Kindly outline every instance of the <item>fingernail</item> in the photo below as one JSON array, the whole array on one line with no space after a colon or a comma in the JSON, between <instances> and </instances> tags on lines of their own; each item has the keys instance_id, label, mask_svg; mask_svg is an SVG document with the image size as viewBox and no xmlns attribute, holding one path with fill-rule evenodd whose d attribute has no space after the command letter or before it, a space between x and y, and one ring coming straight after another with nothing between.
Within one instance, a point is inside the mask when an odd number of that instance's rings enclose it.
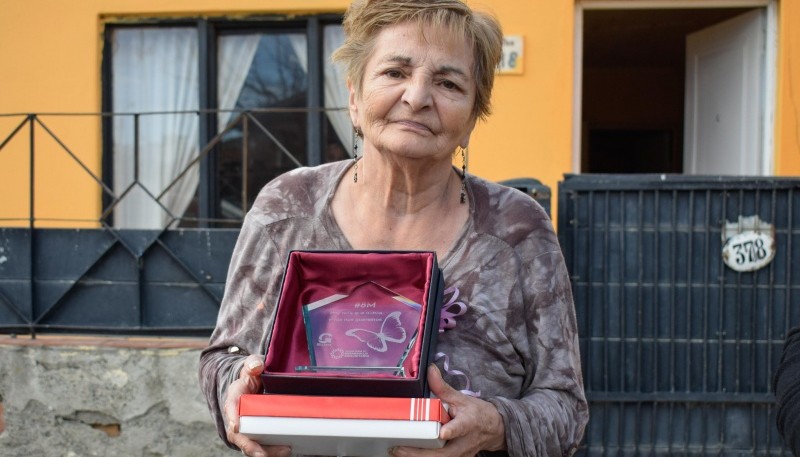
<instances>
[{"instance_id":1,"label":"fingernail","mask_svg":"<svg viewBox=\"0 0 800 457\"><path fill-rule=\"evenodd\" d=\"M254 369L260 366L261 364L261 362L257 360L252 360L247 363L247 368L250 370Z\"/></svg>"}]
</instances>

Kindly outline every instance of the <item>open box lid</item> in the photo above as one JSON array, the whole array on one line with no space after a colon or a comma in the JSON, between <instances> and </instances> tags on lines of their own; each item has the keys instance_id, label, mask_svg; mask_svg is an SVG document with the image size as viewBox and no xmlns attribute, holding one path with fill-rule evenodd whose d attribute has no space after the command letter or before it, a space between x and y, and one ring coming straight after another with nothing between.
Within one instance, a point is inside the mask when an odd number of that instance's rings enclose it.
<instances>
[{"instance_id":1,"label":"open box lid","mask_svg":"<svg viewBox=\"0 0 800 457\"><path fill-rule=\"evenodd\" d=\"M265 370L262 376L265 391L269 393L348 396L407 397L428 397L426 374L436 343L443 290L443 278L434 253L425 251L292 251L289 255L271 333L266 352ZM383 316L372 331L367 330L361 335L347 332L367 345L366 333L382 335L381 350L396 342L407 344L408 353L402 364L402 373L365 373L303 370L315 365L308 348L316 342L310 341L304 322L303 305L324 304L352 295L354 305L359 303L355 298L364 284L374 284L395 294L389 298L416 304L421 307L417 320L413 338L393 339L383 334L391 316Z\"/></svg>"}]
</instances>

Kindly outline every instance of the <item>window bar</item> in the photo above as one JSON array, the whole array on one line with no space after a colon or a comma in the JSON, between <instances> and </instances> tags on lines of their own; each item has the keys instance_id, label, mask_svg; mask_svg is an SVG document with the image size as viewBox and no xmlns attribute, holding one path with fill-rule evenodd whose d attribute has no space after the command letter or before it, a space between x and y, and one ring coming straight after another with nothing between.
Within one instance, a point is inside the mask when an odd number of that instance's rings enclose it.
<instances>
[{"instance_id":1,"label":"window bar","mask_svg":"<svg viewBox=\"0 0 800 457\"><path fill-rule=\"evenodd\" d=\"M603 192L603 206L604 212L602 232L603 234L601 264L604 266L602 274L602 287L603 291L602 298L602 314L601 318L603 335L603 384L604 392L608 392L610 387L609 376L611 369L609 363L609 349L610 344L609 329L609 317L610 319L609 302L610 288L608 282L609 279L608 270L609 219L609 195L610 191Z\"/></svg>"},{"instance_id":2,"label":"window bar","mask_svg":"<svg viewBox=\"0 0 800 457\"><path fill-rule=\"evenodd\" d=\"M781 330L782 337L775 342L775 350L781 352L783 347L786 336L790 327L791 317L791 300L793 289L791 281L792 275L791 258L793 250L792 246L796 230L794 226L794 211L796 199L794 198L795 188L790 188L787 195L788 207L787 221L786 264L785 279L784 286L786 290L784 295L783 318L783 327ZM779 440L778 444L780 451L779 456L792 455Z\"/></svg>"},{"instance_id":3,"label":"window bar","mask_svg":"<svg viewBox=\"0 0 800 457\"><path fill-rule=\"evenodd\" d=\"M669 372L670 388L671 392L676 392L676 371L677 367L676 356L676 331L677 321L676 310L677 266L677 262L671 262L669 285L669 310L670 314L669 319ZM677 190L671 190L670 223L670 231L669 252L677 253L677 232L678 228L676 223L677 215L677 206L678 194Z\"/></svg>"},{"instance_id":4,"label":"window bar","mask_svg":"<svg viewBox=\"0 0 800 457\"><path fill-rule=\"evenodd\" d=\"M717 375L717 384L716 389L717 393L724 392L725 388L723 374L725 373L724 366L724 357L725 333L724 329L725 315L725 264L720 265L718 304L719 310L719 315L717 329L718 346ZM723 445L725 442L725 425L726 410L724 402L719 405L717 422L719 425L717 452L718 457L722 455ZM722 227L724 227L727 219L727 208L730 195L729 190L723 190L722 206L720 214L723 219L717 222ZM720 256L717 261L721 264L722 260Z\"/></svg>"},{"instance_id":5,"label":"window bar","mask_svg":"<svg viewBox=\"0 0 800 457\"><path fill-rule=\"evenodd\" d=\"M653 235L653 251L650 257L652 264L651 292L653 299L650 304L652 325L650 338L651 346L654 375L651 379L651 388L653 392L658 391L658 383L657 360L654 358L657 352L658 336L656 314L655 297L657 296L658 278L658 227L657 223L658 217L658 190L652 190L654 214L654 220L650 222ZM652 419L650 425L651 453L657 455L655 447L656 443L658 402L653 400L650 404ZM645 353L643 347L641 351L641 354Z\"/></svg>"},{"instance_id":6,"label":"window bar","mask_svg":"<svg viewBox=\"0 0 800 457\"><path fill-rule=\"evenodd\" d=\"M652 309L651 313L653 337L652 349L653 373L654 371L653 382L654 391L660 391L659 381L661 377L659 373L658 352L658 347L660 343L660 334L658 318L658 290L660 285L659 266L659 262L655 261L653 272L654 276L652 294L653 295L651 305ZM658 259L660 250L660 191L655 189L654 194L654 257Z\"/></svg>"},{"instance_id":7,"label":"window bar","mask_svg":"<svg viewBox=\"0 0 800 457\"><path fill-rule=\"evenodd\" d=\"M594 259L594 234L596 229L594 219L594 210L596 198L596 190L590 190L587 192L586 213L588 219L586 224L587 230L587 250L590 260L587 264L587 281L589 301L591 305L588 310L588 327L590 336L589 343L590 353L595 353L595 347L605 352L604 343L601 339L603 335L596 336L594 333L594 326L593 321L596 302L594 298L596 285L592 267L598 259ZM601 455L605 456L608 454L609 426L608 422L609 414L608 410L610 403L607 401L603 401L600 408L601 412L602 435L602 442L600 443ZM600 382L595 385L595 381L594 370L591 369L594 357L587 357L587 372L591 373L588 377L590 386L587 390L592 391L607 391L607 387Z\"/></svg>"},{"instance_id":8,"label":"window bar","mask_svg":"<svg viewBox=\"0 0 800 457\"><path fill-rule=\"evenodd\" d=\"M307 24L307 66L308 70L307 95L307 163L312 166L321 164L323 156L322 149L322 119L324 112L318 108L324 106L322 94L324 79L321 74L323 70L322 63L322 36L320 23L318 17L309 17Z\"/></svg>"},{"instance_id":9,"label":"window bar","mask_svg":"<svg viewBox=\"0 0 800 457\"><path fill-rule=\"evenodd\" d=\"M711 223L711 216L713 193L708 188L705 192L705 198L704 243L704 259L703 290L702 347L702 392L705 393L709 392L709 385L708 372L710 367L709 362L709 310L710 304L709 300L710 280L709 274L710 266L711 245L710 241L712 236ZM706 446L708 433L709 415L708 408L701 408L702 430L701 437L703 437L701 448L704 456L706 453Z\"/></svg>"},{"instance_id":10,"label":"window bar","mask_svg":"<svg viewBox=\"0 0 800 457\"><path fill-rule=\"evenodd\" d=\"M249 209L248 205L249 177L249 116L242 116L242 133L243 137L242 146L242 190L241 195L242 201L241 206L243 214L246 214Z\"/></svg>"},{"instance_id":11,"label":"window bar","mask_svg":"<svg viewBox=\"0 0 800 457\"><path fill-rule=\"evenodd\" d=\"M750 321L750 347L749 362L750 368L749 372L750 394L757 393L756 384L756 363L757 359L756 355L760 346L758 342L760 333L758 325L761 321L759 317L759 293L761 289L761 279L770 271L762 269L753 272L752 276L754 284L750 289L751 302L751 312L753 317ZM755 206L754 212L760 219L761 215L760 206L761 189L757 187L754 191ZM755 231L760 232L761 228L758 224ZM766 303L763 305L769 308L770 304ZM771 220L774 226L774 220ZM772 285L768 283L768 287ZM753 442L755 447L755 439Z\"/></svg>"},{"instance_id":12,"label":"window bar","mask_svg":"<svg viewBox=\"0 0 800 457\"><path fill-rule=\"evenodd\" d=\"M784 299L784 316L783 320L784 324L782 331L783 338L778 343L777 351L782 351L783 341L787 336L791 320L791 297L793 289L791 282L792 275L791 264L792 244L796 231L793 223L794 195L794 189L790 189L788 197L789 204L789 208L787 224L788 228L787 244L786 248L787 256L787 266L785 274L785 283L786 291Z\"/></svg>"},{"instance_id":13,"label":"window bar","mask_svg":"<svg viewBox=\"0 0 800 457\"><path fill-rule=\"evenodd\" d=\"M609 209L610 191L604 190L602 198L603 218L601 232L603 237L600 264L603 265L602 274L602 293L601 318L603 338L603 391L607 394L610 390L610 376L611 370L609 358L611 339L609 333L609 319L611 318L610 307L610 292L608 268L609 236ZM616 442L616 449L618 453L622 443L620 441L621 412L624 407L624 403L620 401L615 403L616 409L617 435ZM613 419L613 409L610 411L612 415L611 419Z\"/></svg>"},{"instance_id":14,"label":"window bar","mask_svg":"<svg viewBox=\"0 0 800 457\"><path fill-rule=\"evenodd\" d=\"M775 300L773 291L776 286L775 281L775 264L773 260L769 267L769 286L767 290L767 311L765 320L766 324L765 341L766 364L767 364L765 384L767 392L772 392L772 386L770 377L773 372L772 357L773 353L772 349L773 333L772 325ZM776 203L778 196L777 188L773 187L771 192L770 209L770 220L773 225L773 236L777 239L778 228L776 218ZM772 437L771 428L767 428L765 439L765 454L770 456L772 447ZM770 405L765 405L765 423L769 422L771 408Z\"/></svg>"},{"instance_id":15,"label":"window bar","mask_svg":"<svg viewBox=\"0 0 800 457\"><path fill-rule=\"evenodd\" d=\"M139 184L139 130L140 126L139 121L140 117L140 113L134 113L134 139L134 182Z\"/></svg>"},{"instance_id":16,"label":"window bar","mask_svg":"<svg viewBox=\"0 0 800 457\"><path fill-rule=\"evenodd\" d=\"M760 275L758 270L751 273L753 285L749 289L750 295L749 306L751 309L749 351L749 368L748 379L750 386L749 393L753 394L757 391L755 383L755 363L756 359L755 355L758 347L758 330L757 326L758 322L758 295L760 282L759 279ZM751 441L750 446L751 455L754 456L758 446L757 437L757 427L751 425L750 434ZM760 205L760 190L757 186L753 191L754 205L754 214L761 218ZM757 406L755 403L750 403L750 424L756 424ZM755 229L757 231L761 230L757 219Z\"/></svg>"},{"instance_id":17,"label":"window bar","mask_svg":"<svg viewBox=\"0 0 800 457\"><path fill-rule=\"evenodd\" d=\"M727 416L726 410L728 405L724 402L721 402L719 408L719 414L718 421L720 431L719 432L719 444L717 447L717 455L720 457L722 456L726 441L726 434L725 419Z\"/></svg>"},{"instance_id":18,"label":"window bar","mask_svg":"<svg viewBox=\"0 0 800 457\"><path fill-rule=\"evenodd\" d=\"M588 342L587 347L590 355L594 353L595 341L595 336L593 332L593 322L592 322L594 302L593 298L594 294L594 284L593 271L591 267L594 263L593 254L593 214L591 210L594 202L594 191L588 190L585 203L587 207L586 236L587 247L586 251L589 255L589 262L586 262L586 273L587 295L589 306L587 306L587 336ZM594 357L588 356L586 360L587 381L585 387L587 391L593 391L597 388L594 384L593 368L592 368ZM579 218L580 214L579 207L580 199L577 197L575 216L576 222L576 226L580 226ZM578 191L575 195L580 195Z\"/></svg>"},{"instance_id":19,"label":"window bar","mask_svg":"<svg viewBox=\"0 0 800 457\"><path fill-rule=\"evenodd\" d=\"M694 387L692 381L692 373L691 369L692 363L693 341L694 341L692 324L694 317L692 311L692 302L694 286L693 268L694 229L694 219L695 189L688 190L688 201L687 238L687 262L686 289L686 319L687 327L685 333L685 386L685 390L694 392ZM688 454L690 440L690 412L691 410L687 404L685 412L684 429L684 434L685 452Z\"/></svg>"},{"instance_id":20,"label":"window bar","mask_svg":"<svg viewBox=\"0 0 800 457\"><path fill-rule=\"evenodd\" d=\"M624 190L619 190L617 196L617 206L620 210L618 215L619 219L618 227L619 247L617 284L618 303L616 307L619 317L619 342L620 346L617 352L619 355L619 381L620 391L624 394L628 392L625 381L626 351L626 347L628 340L626 329L625 280L624 267L625 263L624 259L627 252L625 248L625 227L624 223L625 219L625 194ZM629 406L628 404L620 404L619 424L618 429L619 439L622 445L626 445L625 440L625 429L627 413ZM607 207L606 215L610 213Z\"/></svg>"},{"instance_id":21,"label":"window bar","mask_svg":"<svg viewBox=\"0 0 800 457\"><path fill-rule=\"evenodd\" d=\"M30 166L29 173L29 229L33 230L35 219L35 188L34 184L35 176L35 125L34 121L37 116L34 114L28 114L29 125L29 162Z\"/></svg>"},{"instance_id":22,"label":"window bar","mask_svg":"<svg viewBox=\"0 0 800 457\"><path fill-rule=\"evenodd\" d=\"M676 366L675 357L676 345L675 340L676 334L675 330L676 324L675 308L676 308L675 292L676 284L676 262L671 262L667 285L669 289L669 327L668 344L669 349L668 353L669 387L670 392L676 392L676 378L675 374ZM676 252L676 212L677 190L670 191L671 197L669 219L669 252ZM675 443L675 412L676 402L672 401L669 404L669 412L668 419L669 427L668 431L669 453L672 456Z\"/></svg>"},{"instance_id":23,"label":"window bar","mask_svg":"<svg viewBox=\"0 0 800 457\"><path fill-rule=\"evenodd\" d=\"M636 393L641 394L643 390L642 383L642 352L643 338L642 334L643 322L643 312L642 308L643 294L643 275L644 267L643 242L644 234L643 213L642 208L644 208L643 190L638 190L636 196L638 201L636 230L637 236L637 244L636 248L638 269L636 284L636 292L637 296L636 305L636 345L635 370L636 376L635 385ZM634 438L636 445L635 450L636 454L640 453L640 444L642 440L642 433L640 429L640 421L634 421ZM641 417L642 411L642 402L640 398L636 403L636 418Z\"/></svg>"},{"instance_id":24,"label":"window bar","mask_svg":"<svg viewBox=\"0 0 800 457\"><path fill-rule=\"evenodd\" d=\"M32 339L36 339L36 329L34 326L36 305L35 270L35 256L36 254L34 241L35 237L34 225L35 217L35 188L34 184L35 176L35 114L28 114L29 125L29 208L29 228L30 232L29 247L30 264L29 267L29 284L32 309L31 316L34 318L30 320L30 325L29 327Z\"/></svg>"},{"instance_id":25,"label":"window bar","mask_svg":"<svg viewBox=\"0 0 800 457\"><path fill-rule=\"evenodd\" d=\"M696 189L690 189L688 194L687 245L687 262L686 289L686 313L687 317L686 340L686 357L684 366L686 387L687 391L695 391L691 369L693 360L693 350L694 334L695 330L692 324L694 319L693 308L694 310L693 294L696 283L693 273L694 260L695 223L694 218L696 195Z\"/></svg>"},{"instance_id":26,"label":"window bar","mask_svg":"<svg viewBox=\"0 0 800 457\"><path fill-rule=\"evenodd\" d=\"M742 350L742 326L740 318L736 318L735 323L734 360L735 358L734 381L734 393L741 393L742 362L741 364ZM742 316L743 307L742 298L742 283L743 273L737 271L736 276L736 316ZM744 208L744 190L738 189L738 208L737 215L743 214ZM741 219L737 218L738 233L741 233L743 229Z\"/></svg>"},{"instance_id":27,"label":"window bar","mask_svg":"<svg viewBox=\"0 0 800 457\"><path fill-rule=\"evenodd\" d=\"M142 298L144 295L144 283L143 279L144 273L144 263L141 257L137 257L137 288L138 296L135 305L138 309L139 323L139 328L143 328L146 317L144 313L144 308L142 305ZM134 113L134 120L134 183L141 185L139 178L139 161L140 113Z\"/></svg>"},{"instance_id":28,"label":"window bar","mask_svg":"<svg viewBox=\"0 0 800 457\"><path fill-rule=\"evenodd\" d=\"M619 319L620 345L618 353L620 358L619 369L620 388L622 392L627 392L627 386L625 382L625 373L626 349L628 341L628 336L626 332L626 317L627 311L625 297L625 257L627 253L625 242L625 227L624 223L625 219L625 192L622 190L618 192L618 201L617 205L620 210L619 217L619 232L618 230L619 244L618 269L617 287L618 301L617 309L619 314ZM610 212L606 211L607 215Z\"/></svg>"},{"instance_id":29,"label":"window bar","mask_svg":"<svg viewBox=\"0 0 800 457\"><path fill-rule=\"evenodd\" d=\"M205 19L197 19L196 24L198 35L198 100L200 112L206 112L200 119L198 127L198 141L202 151L208 149L207 145L217 137L217 133L222 126L218 126L217 98L217 76L215 63L217 56L214 25ZM221 203L218 193L218 178L217 151L216 145L208 151L199 162L199 179L197 191L198 208L197 212L199 228L208 228L215 225L211 222L221 214L218 208Z\"/></svg>"},{"instance_id":30,"label":"window bar","mask_svg":"<svg viewBox=\"0 0 800 457\"><path fill-rule=\"evenodd\" d=\"M772 346L773 338L773 316L775 304L774 290L776 286L775 275L775 264L774 259L769 268L769 286L767 289L767 302L766 327L766 357L767 369L765 375L767 376L766 383L768 393L772 391L771 383L769 377L773 372L772 359L773 350ZM773 227L773 236L777 241L779 229L776 223L776 202L778 197L777 188L773 187L771 194L770 216ZM769 448L769 439L768 441L768 450Z\"/></svg>"}]
</instances>

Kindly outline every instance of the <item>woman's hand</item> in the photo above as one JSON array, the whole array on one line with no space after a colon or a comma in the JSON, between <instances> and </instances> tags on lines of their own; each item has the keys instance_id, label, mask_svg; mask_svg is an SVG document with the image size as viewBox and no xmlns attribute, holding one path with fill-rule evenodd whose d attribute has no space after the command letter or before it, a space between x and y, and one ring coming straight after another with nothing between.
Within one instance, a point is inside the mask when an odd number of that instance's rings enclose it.
<instances>
[{"instance_id":1,"label":"woman's hand","mask_svg":"<svg viewBox=\"0 0 800 457\"><path fill-rule=\"evenodd\" d=\"M242 395L260 393L262 388L261 377L264 368L262 355L250 355L245 360L238 379L230 384L226 392L223 412L226 419L227 440L240 448L243 454L252 457L290 457L291 448L283 446L263 446L244 435L239 433L239 416L238 411L239 399Z\"/></svg>"},{"instance_id":2,"label":"woman's hand","mask_svg":"<svg viewBox=\"0 0 800 457\"><path fill-rule=\"evenodd\" d=\"M435 365L431 365L428 369L428 381L431 392L444 402L449 405L449 413L452 419L440 429L439 438L448 441L442 449L424 449L409 447L396 447L391 450L391 455L398 457L406 457L419 456L430 457L473 456L482 450L492 451L505 449L505 430L502 418L494 405L486 401L463 394L446 383Z\"/></svg>"}]
</instances>

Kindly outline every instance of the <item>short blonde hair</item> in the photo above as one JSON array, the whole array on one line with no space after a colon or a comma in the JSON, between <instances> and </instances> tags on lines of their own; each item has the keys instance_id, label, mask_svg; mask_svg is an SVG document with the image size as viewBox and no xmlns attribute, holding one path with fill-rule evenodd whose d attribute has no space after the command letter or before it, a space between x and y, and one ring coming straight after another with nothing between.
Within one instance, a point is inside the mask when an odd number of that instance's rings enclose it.
<instances>
[{"instance_id":1,"label":"short blonde hair","mask_svg":"<svg viewBox=\"0 0 800 457\"><path fill-rule=\"evenodd\" d=\"M473 75L476 82L476 97L472 114L474 118L485 119L491 112L490 101L496 68L500 61L502 50L502 32L498 21L489 14L473 10L460 0L354 0L346 12L343 23L345 35L345 43L332 55L333 61L344 65L347 77L358 94L361 90L363 77L367 61L372 52L376 37L384 27L407 22L445 28L454 36L463 36L472 47L474 56Z\"/></svg>"}]
</instances>

